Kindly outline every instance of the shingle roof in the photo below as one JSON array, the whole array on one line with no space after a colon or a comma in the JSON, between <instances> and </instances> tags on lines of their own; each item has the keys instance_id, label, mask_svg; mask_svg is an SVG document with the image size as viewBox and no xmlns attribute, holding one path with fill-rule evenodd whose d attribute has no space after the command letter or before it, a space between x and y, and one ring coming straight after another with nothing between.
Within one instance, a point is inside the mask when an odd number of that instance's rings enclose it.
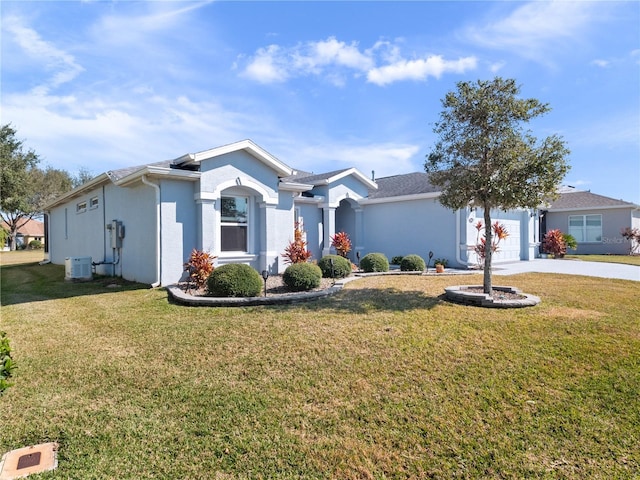
<instances>
[{"instance_id":1,"label":"shingle roof","mask_svg":"<svg viewBox=\"0 0 640 480\"><path fill-rule=\"evenodd\" d=\"M127 176L132 174L137 171L149 166L171 168L172 160L167 160L158 162L120 169L107 172L107 174L112 181L116 181Z\"/></svg>"},{"instance_id":2,"label":"shingle roof","mask_svg":"<svg viewBox=\"0 0 640 480\"><path fill-rule=\"evenodd\" d=\"M378 185L378 190L369 190L369 199L403 196L430 193L435 193L441 190L437 187L433 186L429 181L428 173L416 172L413 173L384 177L374 180Z\"/></svg>"},{"instance_id":3,"label":"shingle roof","mask_svg":"<svg viewBox=\"0 0 640 480\"><path fill-rule=\"evenodd\" d=\"M633 207L637 206L632 203L596 194L586 191L572 191L574 192L561 193L558 199L552 202L547 210L556 210L573 209L577 210L593 208L619 207L624 206Z\"/></svg>"},{"instance_id":4,"label":"shingle roof","mask_svg":"<svg viewBox=\"0 0 640 480\"><path fill-rule=\"evenodd\" d=\"M44 236L44 223L36 220L30 219L22 227L18 228L17 233L27 236L31 237L36 236ZM8 225L3 221L1 224L4 229L9 229Z\"/></svg>"},{"instance_id":5,"label":"shingle roof","mask_svg":"<svg viewBox=\"0 0 640 480\"><path fill-rule=\"evenodd\" d=\"M281 180L289 182L306 183L312 184L318 181L327 180L346 171L350 170L350 168L344 168L346 169L334 170L334 171L317 174L313 174L312 172L307 172L299 171L295 174L284 178Z\"/></svg>"}]
</instances>

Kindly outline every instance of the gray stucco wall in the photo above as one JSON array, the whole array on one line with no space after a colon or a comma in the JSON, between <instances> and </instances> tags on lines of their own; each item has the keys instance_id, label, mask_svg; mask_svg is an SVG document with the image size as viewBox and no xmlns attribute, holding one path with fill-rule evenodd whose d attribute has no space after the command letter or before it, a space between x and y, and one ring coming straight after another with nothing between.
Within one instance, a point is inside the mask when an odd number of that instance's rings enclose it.
<instances>
[{"instance_id":1,"label":"gray stucco wall","mask_svg":"<svg viewBox=\"0 0 640 480\"><path fill-rule=\"evenodd\" d=\"M363 211L364 237L364 251L361 255L373 252L380 252L386 255L390 261L393 256L403 256L409 254L418 254L428 262L428 252L433 250L434 258L446 258L452 267L457 265L456 258L456 232L455 215L451 210L445 209L436 198L401 202L366 204Z\"/></svg>"},{"instance_id":2,"label":"gray stucco wall","mask_svg":"<svg viewBox=\"0 0 640 480\"><path fill-rule=\"evenodd\" d=\"M95 273L121 276L127 279L144 283L151 283L155 281L155 219L154 215L155 193L151 188L143 185L130 188L123 188L110 184L106 184L52 209L50 213L50 249L49 258L53 264L64 264L67 257L91 256L93 262L101 262L118 263L114 265L98 265ZM122 247L119 251L111 249L111 231L105 227L113 220L121 221L125 228L125 236L122 242ZM87 201L87 211L77 213L76 204ZM91 199L98 196L98 205L95 209L89 207Z\"/></svg>"},{"instance_id":3,"label":"gray stucco wall","mask_svg":"<svg viewBox=\"0 0 640 480\"><path fill-rule=\"evenodd\" d=\"M582 210L567 212L547 212L546 217L546 230L558 229L567 234L569 230L569 216L574 215L602 215L602 240L599 242L578 242L578 247L576 251L571 250L567 253L588 254L620 254L624 255L629 253L629 244L621 235L620 231L624 228L632 225L634 220L638 215L638 210L634 210L630 208L623 208L619 209Z\"/></svg>"}]
</instances>

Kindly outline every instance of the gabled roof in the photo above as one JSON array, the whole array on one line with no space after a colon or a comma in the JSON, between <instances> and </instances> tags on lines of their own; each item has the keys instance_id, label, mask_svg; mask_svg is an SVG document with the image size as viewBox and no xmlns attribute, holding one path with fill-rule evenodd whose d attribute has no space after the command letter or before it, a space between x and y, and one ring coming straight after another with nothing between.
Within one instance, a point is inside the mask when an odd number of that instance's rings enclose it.
<instances>
[{"instance_id":1,"label":"gabled roof","mask_svg":"<svg viewBox=\"0 0 640 480\"><path fill-rule=\"evenodd\" d=\"M440 193L440 189L432 185L429 181L429 177L428 173L417 172L413 173L384 177L375 180L378 186L378 190L370 190L368 199L378 199L394 197L400 197L420 195L431 194L435 196Z\"/></svg>"},{"instance_id":2,"label":"gabled roof","mask_svg":"<svg viewBox=\"0 0 640 480\"><path fill-rule=\"evenodd\" d=\"M366 185L370 189L377 190L377 184L371 180L354 167L317 174L315 174L308 172L297 172L294 174L283 179L283 181L305 184L309 184L315 186L324 185L328 185L348 176L352 175Z\"/></svg>"},{"instance_id":3,"label":"gabled roof","mask_svg":"<svg viewBox=\"0 0 640 480\"><path fill-rule=\"evenodd\" d=\"M546 209L550 211L603 209L620 208L640 208L639 206L632 203L592 193L588 191L574 191L562 192L558 198L549 205Z\"/></svg>"},{"instance_id":4,"label":"gabled roof","mask_svg":"<svg viewBox=\"0 0 640 480\"><path fill-rule=\"evenodd\" d=\"M289 176L295 173L293 169L250 140L246 139L241 141L200 152L191 154L186 154L172 161L173 165L181 166L198 165L201 161L237 151L243 150L275 170L280 177Z\"/></svg>"},{"instance_id":5,"label":"gabled roof","mask_svg":"<svg viewBox=\"0 0 640 480\"><path fill-rule=\"evenodd\" d=\"M25 224L18 228L17 233L24 236L35 237L39 237L44 236L44 223L33 219L29 219ZM1 223L2 228L9 230L8 226L3 220Z\"/></svg>"}]
</instances>

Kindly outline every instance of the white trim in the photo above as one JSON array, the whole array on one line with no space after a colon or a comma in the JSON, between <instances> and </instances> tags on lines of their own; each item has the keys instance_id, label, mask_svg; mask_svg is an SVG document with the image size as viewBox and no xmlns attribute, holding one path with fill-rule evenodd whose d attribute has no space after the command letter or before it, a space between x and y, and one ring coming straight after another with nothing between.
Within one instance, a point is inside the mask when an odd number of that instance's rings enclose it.
<instances>
[{"instance_id":1,"label":"white trim","mask_svg":"<svg viewBox=\"0 0 640 480\"><path fill-rule=\"evenodd\" d=\"M297 203L306 204L321 204L325 201L325 197L316 195L317 196L311 197L299 196L294 199L294 204L299 204Z\"/></svg>"},{"instance_id":2,"label":"white trim","mask_svg":"<svg viewBox=\"0 0 640 480\"><path fill-rule=\"evenodd\" d=\"M629 204L627 205L601 206L587 207L577 207L557 209L546 209L542 208L539 210L544 210L550 213L573 212L586 212L596 210L624 209L640 210L640 207L634 204Z\"/></svg>"},{"instance_id":3,"label":"white trim","mask_svg":"<svg viewBox=\"0 0 640 480\"><path fill-rule=\"evenodd\" d=\"M193 196L195 199L216 200L221 197L221 192L230 188L239 186L253 190L261 195L261 200L267 204L276 205L278 204L277 191L275 197L271 197L268 191L260 184L253 181L247 177L240 177L218 184L213 192L201 192ZM240 178L240 184L238 181Z\"/></svg>"},{"instance_id":4,"label":"white trim","mask_svg":"<svg viewBox=\"0 0 640 480\"><path fill-rule=\"evenodd\" d=\"M313 185L293 182L282 182L282 180L279 184L279 190L284 191L302 192L310 190L313 188Z\"/></svg>"},{"instance_id":5,"label":"white trim","mask_svg":"<svg viewBox=\"0 0 640 480\"><path fill-rule=\"evenodd\" d=\"M193 154L186 154L172 161L174 165L181 165L199 163L205 160L238 151L243 150L270 167L282 176L289 176L294 174L294 170L285 164L250 140L244 140Z\"/></svg>"},{"instance_id":6,"label":"white trim","mask_svg":"<svg viewBox=\"0 0 640 480\"><path fill-rule=\"evenodd\" d=\"M438 198L441 194L441 192L432 192L430 193L426 193L398 196L378 198L364 198L358 201L362 205L387 203L400 202L421 200L428 199L433 199Z\"/></svg>"}]
</instances>

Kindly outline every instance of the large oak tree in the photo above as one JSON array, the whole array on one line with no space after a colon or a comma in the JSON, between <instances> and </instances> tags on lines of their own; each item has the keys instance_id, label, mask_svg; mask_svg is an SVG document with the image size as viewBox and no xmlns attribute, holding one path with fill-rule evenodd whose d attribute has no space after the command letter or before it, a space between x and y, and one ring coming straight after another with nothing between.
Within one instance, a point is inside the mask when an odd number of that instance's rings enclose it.
<instances>
[{"instance_id":1,"label":"large oak tree","mask_svg":"<svg viewBox=\"0 0 640 480\"><path fill-rule=\"evenodd\" d=\"M448 93L442 101L443 110L433 129L439 138L424 164L432 184L442 188L441 202L444 206L455 210L471 206L483 209L485 233L484 293L492 294L491 264L492 260L492 232L491 209L536 208L549 198L555 196L558 186L569 169L567 158L569 151L561 137L554 135L539 140L522 127L531 120L547 113L550 109L549 105L532 98L526 99L519 98L520 88L514 80L497 77L490 81L458 82L456 91Z\"/></svg>"},{"instance_id":2,"label":"large oak tree","mask_svg":"<svg viewBox=\"0 0 640 480\"><path fill-rule=\"evenodd\" d=\"M8 123L0 128L0 217L8 228L9 245L11 250L15 249L16 245L15 241L18 230L30 220L42 214L46 204L61 194L73 188L73 180L67 172L49 167L41 170L38 166L40 160L39 156L31 149L25 149L24 142L16 139L16 130Z\"/></svg>"}]
</instances>

